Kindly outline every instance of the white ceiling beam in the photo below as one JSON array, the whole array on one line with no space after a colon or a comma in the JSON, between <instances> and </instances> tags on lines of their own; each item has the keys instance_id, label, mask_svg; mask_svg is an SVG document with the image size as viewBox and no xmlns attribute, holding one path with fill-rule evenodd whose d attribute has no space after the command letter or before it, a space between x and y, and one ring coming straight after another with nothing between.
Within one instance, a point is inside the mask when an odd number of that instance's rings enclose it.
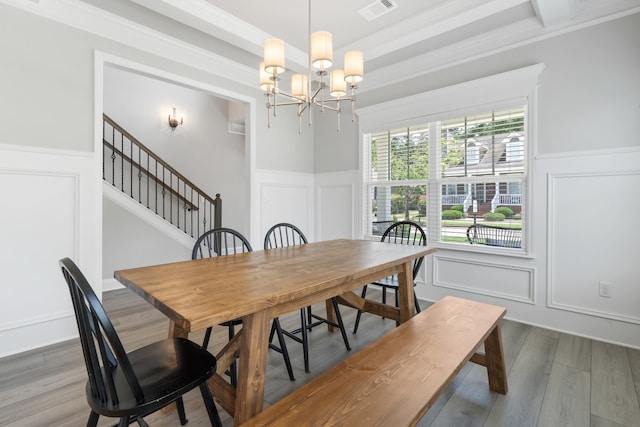
<instances>
[{"instance_id":1,"label":"white ceiling beam","mask_svg":"<svg viewBox=\"0 0 640 427\"><path fill-rule=\"evenodd\" d=\"M260 57L263 57L263 41L274 36L203 0L130 0L144 7L188 25L210 35L239 47ZM287 44L286 47L287 69L301 70L307 68L307 53Z\"/></svg>"},{"instance_id":2,"label":"white ceiling beam","mask_svg":"<svg viewBox=\"0 0 640 427\"><path fill-rule=\"evenodd\" d=\"M546 28L567 22L571 20L575 13L577 5L576 6L577 0L532 0L532 4L536 12L542 23Z\"/></svg>"}]
</instances>

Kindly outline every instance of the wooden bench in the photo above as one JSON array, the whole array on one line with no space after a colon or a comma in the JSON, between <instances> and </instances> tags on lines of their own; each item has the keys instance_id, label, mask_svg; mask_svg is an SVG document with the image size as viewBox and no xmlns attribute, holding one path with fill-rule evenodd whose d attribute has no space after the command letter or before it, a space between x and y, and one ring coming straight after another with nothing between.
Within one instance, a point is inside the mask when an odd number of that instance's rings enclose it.
<instances>
[{"instance_id":1,"label":"wooden bench","mask_svg":"<svg viewBox=\"0 0 640 427\"><path fill-rule=\"evenodd\" d=\"M471 244L481 244L491 246L513 248L521 248L522 244L522 230L497 226L492 226L477 224L468 227L466 234L468 239Z\"/></svg>"},{"instance_id":2,"label":"wooden bench","mask_svg":"<svg viewBox=\"0 0 640 427\"><path fill-rule=\"evenodd\" d=\"M470 361L487 366L489 389L504 394L508 391L500 327L500 322L506 312L504 308L454 297L445 297L368 346L260 413L242 426L260 426L415 426L465 364ZM483 342L486 355L476 352Z\"/></svg>"}]
</instances>

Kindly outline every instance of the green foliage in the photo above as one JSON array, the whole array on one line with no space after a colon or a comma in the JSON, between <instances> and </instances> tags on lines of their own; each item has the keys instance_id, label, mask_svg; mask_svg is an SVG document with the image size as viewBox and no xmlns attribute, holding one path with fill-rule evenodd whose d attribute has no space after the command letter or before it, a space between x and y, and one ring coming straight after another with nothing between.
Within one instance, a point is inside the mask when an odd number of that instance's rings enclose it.
<instances>
[{"instance_id":1,"label":"green foliage","mask_svg":"<svg viewBox=\"0 0 640 427\"><path fill-rule=\"evenodd\" d=\"M505 206L501 206L501 207L496 208L494 212L497 213L503 214L505 217L506 218L512 218L514 215L514 211L510 208Z\"/></svg>"},{"instance_id":2,"label":"green foliage","mask_svg":"<svg viewBox=\"0 0 640 427\"><path fill-rule=\"evenodd\" d=\"M442 213L442 219L445 220L452 220L459 219L463 218L463 215L461 211L455 210L444 210Z\"/></svg>"},{"instance_id":3,"label":"green foliage","mask_svg":"<svg viewBox=\"0 0 640 427\"><path fill-rule=\"evenodd\" d=\"M453 147L455 146L450 145L456 142L452 139L447 139L443 138L441 143L442 151L442 155L441 166L443 171L449 166L454 166L459 165L463 163L463 152L461 148Z\"/></svg>"},{"instance_id":4,"label":"green foliage","mask_svg":"<svg viewBox=\"0 0 640 427\"><path fill-rule=\"evenodd\" d=\"M483 215L483 219L488 222L493 222L504 221L505 219L505 215L500 213L493 213L489 212Z\"/></svg>"},{"instance_id":5,"label":"green foliage","mask_svg":"<svg viewBox=\"0 0 640 427\"><path fill-rule=\"evenodd\" d=\"M421 196L419 199L418 204L418 211L423 215L427 214L426 213L426 198L425 196Z\"/></svg>"},{"instance_id":6,"label":"green foliage","mask_svg":"<svg viewBox=\"0 0 640 427\"><path fill-rule=\"evenodd\" d=\"M457 211L464 212L463 207L463 205L455 205L451 207L451 210L455 210Z\"/></svg>"},{"instance_id":7,"label":"green foliage","mask_svg":"<svg viewBox=\"0 0 640 427\"><path fill-rule=\"evenodd\" d=\"M391 213L395 215L404 212L405 204L405 198L400 194L391 194Z\"/></svg>"},{"instance_id":8,"label":"green foliage","mask_svg":"<svg viewBox=\"0 0 640 427\"><path fill-rule=\"evenodd\" d=\"M515 118L492 121L491 120L466 127L466 133L465 128L461 127L455 130L455 139L460 141L470 138L476 138L498 134L504 132L504 129L509 129L510 132L524 132L524 117L517 117Z\"/></svg>"},{"instance_id":9,"label":"green foliage","mask_svg":"<svg viewBox=\"0 0 640 427\"><path fill-rule=\"evenodd\" d=\"M428 140L424 134L416 133L412 133L408 127L405 134L399 135L395 135L390 138L381 137L381 140L373 140L371 156L373 172L376 172L379 178L393 181L402 180L407 180L424 179L428 178ZM380 159L383 163L378 165L378 150L380 144L384 148L384 152L388 150L388 158Z\"/></svg>"}]
</instances>

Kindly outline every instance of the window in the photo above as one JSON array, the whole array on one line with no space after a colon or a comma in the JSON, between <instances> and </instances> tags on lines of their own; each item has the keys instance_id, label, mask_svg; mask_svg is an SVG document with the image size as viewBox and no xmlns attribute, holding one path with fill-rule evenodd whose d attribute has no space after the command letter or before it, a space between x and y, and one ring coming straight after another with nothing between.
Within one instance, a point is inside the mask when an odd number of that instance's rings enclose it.
<instances>
[{"instance_id":1,"label":"window","mask_svg":"<svg viewBox=\"0 0 640 427\"><path fill-rule=\"evenodd\" d=\"M522 105L437 120L418 125L380 130L363 135L366 173L364 179L366 198L366 224L370 224L369 234L379 235L394 221L409 219L421 223L426 229L430 240L453 245L471 245L466 235L469 225L478 224L514 229L522 237L526 198L523 193L527 177L526 107ZM523 249L510 245L509 250L515 251ZM492 246L501 246L499 240Z\"/></svg>"},{"instance_id":2,"label":"window","mask_svg":"<svg viewBox=\"0 0 640 427\"><path fill-rule=\"evenodd\" d=\"M423 126L396 129L374 133L367 135L370 168L368 178L370 194L371 230L374 235L381 235L391 223L406 218L424 219L426 215L426 193L429 171L429 137L428 128Z\"/></svg>"}]
</instances>

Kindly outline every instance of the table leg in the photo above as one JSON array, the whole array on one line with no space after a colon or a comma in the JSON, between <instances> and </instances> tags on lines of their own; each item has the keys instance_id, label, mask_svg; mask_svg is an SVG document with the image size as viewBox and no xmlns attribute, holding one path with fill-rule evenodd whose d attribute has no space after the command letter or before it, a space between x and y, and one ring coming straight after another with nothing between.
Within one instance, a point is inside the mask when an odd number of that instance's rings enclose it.
<instances>
[{"instance_id":1,"label":"table leg","mask_svg":"<svg viewBox=\"0 0 640 427\"><path fill-rule=\"evenodd\" d=\"M334 309L333 304L331 299L329 299L325 301L326 309L326 318L327 320L336 324L338 323L337 318L337 316ZM328 323L327 322L328 331L331 332L335 332L336 328L330 324Z\"/></svg>"},{"instance_id":2,"label":"table leg","mask_svg":"<svg viewBox=\"0 0 640 427\"><path fill-rule=\"evenodd\" d=\"M261 411L263 407L264 391L266 375L266 364L271 316L269 308L243 317L243 334L240 347L240 356L238 362L238 382L236 390L236 398L234 420L236 425L240 425Z\"/></svg>"},{"instance_id":3,"label":"table leg","mask_svg":"<svg viewBox=\"0 0 640 427\"><path fill-rule=\"evenodd\" d=\"M410 319L415 313L415 303L413 295L413 263L410 261L403 264L403 269L398 274L399 296L400 322L403 323Z\"/></svg>"},{"instance_id":4,"label":"table leg","mask_svg":"<svg viewBox=\"0 0 640 427\"><path fill-rule=\"evenodd\" d=\"M169 338L188 338L188 331L187 331L175 323L174 321L170 320L169 330L168 335Z\"/></svg>"},{"instance_id":5,"label":"table leg","mask_svg":"<svg viewBox=\"0 0 640 427\"><path fill-rule=\"evenodd\" d=\"M169 338L188 338L188 331L187 331L179 326L172 320L170 320L168 335ZM173 404L168 405L162 409L162 413L167 413L171 412L176 409L175 403L171 403Z\"/></svg>"},{"instance_id":6,"label":"table leg","mask_svg":"<svg viewBox=\"0 0 640 427\"><path fill-rule=\"evenodd\" d=\"M505 363L500 324L497 324L494 329L486 339L484 343L486 367L488 374L488 379L490 390L503 394L506 394L508 390L507 376Z\"/></svg>"}]
</instances>

